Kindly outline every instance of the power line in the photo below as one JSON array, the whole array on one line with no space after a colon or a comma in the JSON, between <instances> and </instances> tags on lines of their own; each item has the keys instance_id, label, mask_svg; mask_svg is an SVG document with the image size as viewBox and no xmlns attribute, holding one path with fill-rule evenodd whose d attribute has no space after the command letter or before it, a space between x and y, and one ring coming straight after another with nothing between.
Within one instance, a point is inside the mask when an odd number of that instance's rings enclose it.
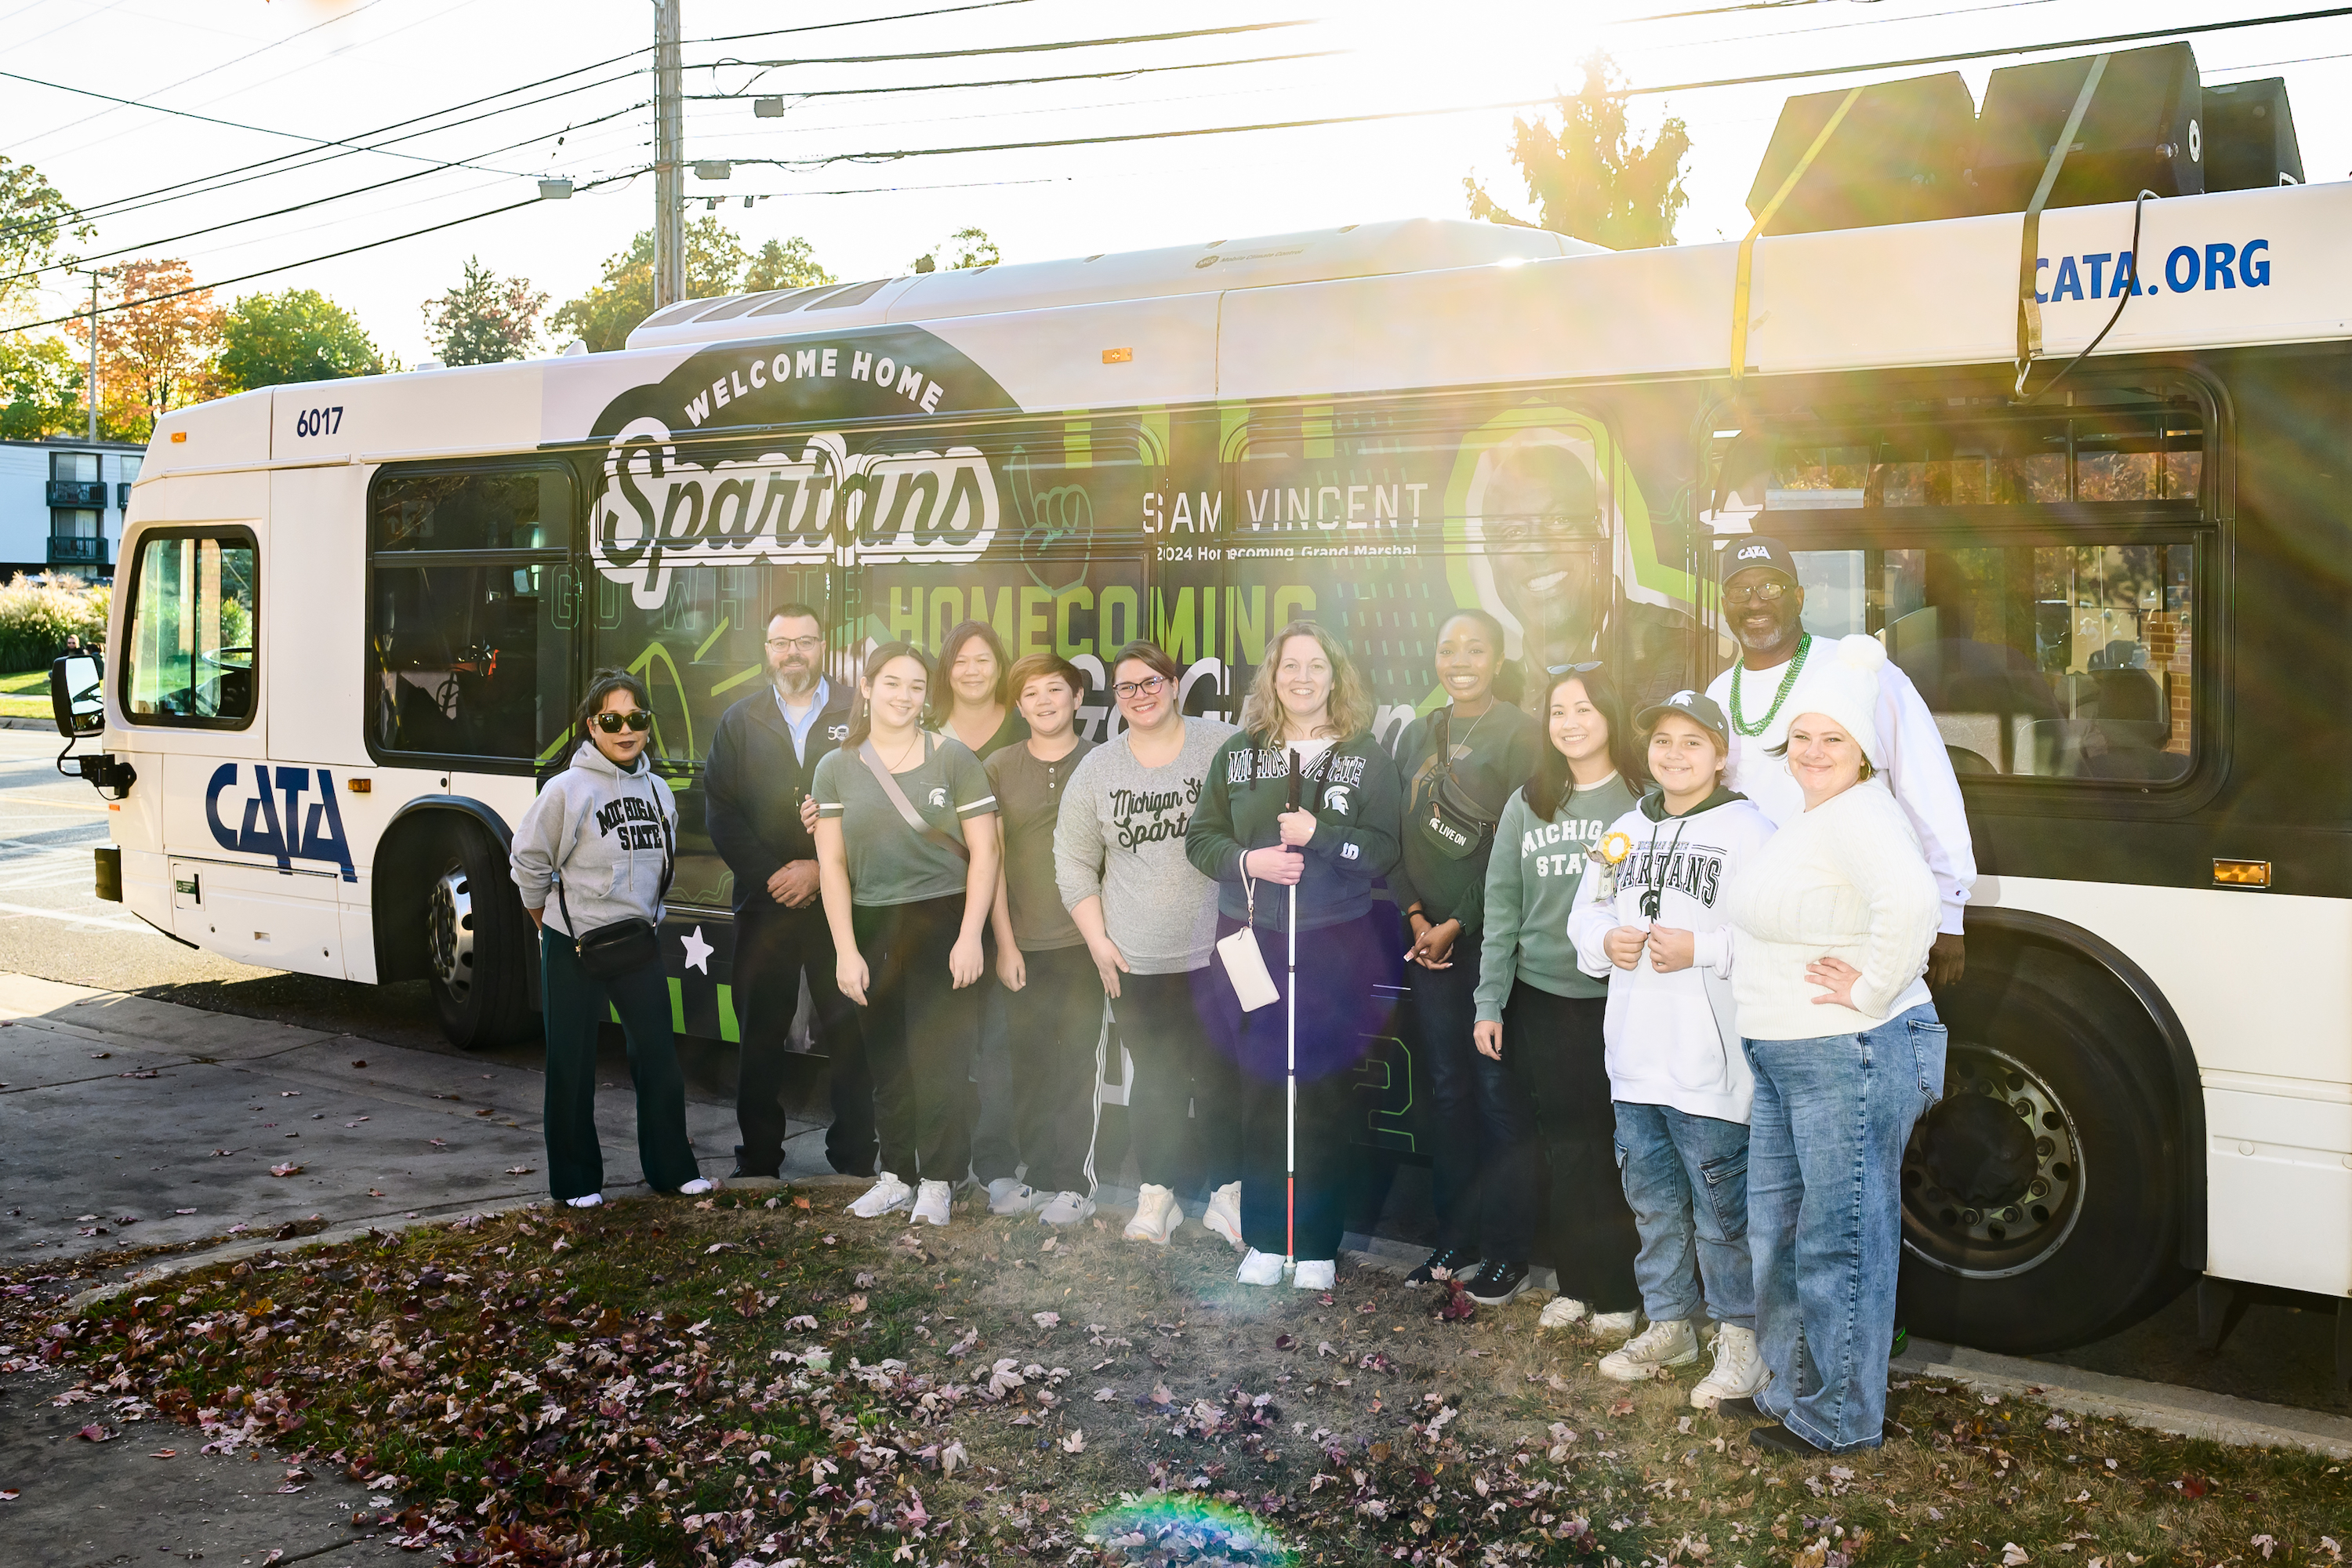
<instances>
[{"instance_id":1,"label":"power line","mask_svg":"<svg viewBox=\"0 0 2352 1568\"><path fill-rule=\"evenodd\" d=\"M1034 0L978 0L980 2L888 16L711 37L686 41L694 44L727 43L752 38L832 30L966 12L994 9L1003 6L1034 3Z\"/></svg>"},{"instance_id":2,"label":"power line","mask_svg":"<svg viewBox=\"0 0 2352 1568\"><path fill-rule=\"evenodd\" d=\"M683 95L688 101L737 101L765 97L788 97L804 100L850 96L896 94L1139 77L1145 75L1326 58L1354 52L1342 49L1328 49L1237 59L1023 78L888 87L793 90L774 93L740 92Z\"/></svg>"},{"instance_id":3,"label":"power line","mask_svg":"<svg viewBox=\"0 0 2352 1568\"><path fill-rule=\"evenodd\" d=\"M774 68L795 66L885 63L1045 52L1237 35L1316 25L1317 18L1306 18L1144 35L1134 35L1078 40L862 56L768 60L720 60L687 68L692 69L717 69L730 65Z\"/></svg>"},{"instance_id":4,"label":"power line","mask_svg":"<svg viewBox=\"0 0 2352 1568\"><path fill-rule=\"evenodd\" d=\"M1111 144L1395 121L1547 106L1562 102L1569 94L1431 109L1381 111L1245 124L950 147L863 152L795 160L738 158L733 163L786 167L819 167L845 162L884 163L914 157ZM1822 67L1618 89L1612 97L1648 96L1905 68L2014 55L2042 53L2352 16L2352 5L2301 13L2192 25L2038 44L1995 47L1861 64Z\"/></svg>"},{"instance_id":5,"label":"power line","mask_svg":"<svg viewBox=\"0 0 2352 1568\"><path fill-rule=\"evenodd\" d=\"M136 307L165 301L341 258L489 218L538 204L541 198L533 197L394 236L198 285L100 308L96 314L109 314ZM90 318L90 310L78 310L59 317L20 323L0 329L0 336ZM574 187L581 191L632 180L646 170L637 169Z\"/></svg>"}]
</instances>

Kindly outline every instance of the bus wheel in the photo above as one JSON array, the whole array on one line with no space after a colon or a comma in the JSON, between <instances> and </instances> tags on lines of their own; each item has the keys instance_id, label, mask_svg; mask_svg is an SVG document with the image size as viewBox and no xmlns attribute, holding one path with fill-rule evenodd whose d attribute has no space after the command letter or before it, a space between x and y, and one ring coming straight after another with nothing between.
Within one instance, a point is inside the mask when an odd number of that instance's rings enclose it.
<instances>
[{"instance_id":1,"label":"bus wheel","mask_svg":"<svg viewBox=\"0 0 2352 1568\"><path fill-rule=\"evenodd\" d=\"M2084 969L2047 950L2027 947L1970 968L1968 981L1937 1002L1949 1032L1944 1098L1921 1120L1906 1152L1903 1173L1902 1312L1907 1327L1927 1337L2012 1354L2068 1348L2120 1330L2171 1299L2192 1277L2177 1260L2185 1199L2174 1150L2169 1070L2146 1021Z\"/></svg>"},{"instance_id":2,"label":"bus wheel","mask_svg":"<svg viewBox=\"0 0 2352 1568\"><path fill-rule=\"evenodd\" d=\"M528 923L509 879L505 859L488 832L478 824L467 820L454 823L435 846L438 865L427 889L425 944L432 991L445 1034L454 1044L469 1050L528 1036L532 1026L524 951Z\"/></svg>"}]
</instances>

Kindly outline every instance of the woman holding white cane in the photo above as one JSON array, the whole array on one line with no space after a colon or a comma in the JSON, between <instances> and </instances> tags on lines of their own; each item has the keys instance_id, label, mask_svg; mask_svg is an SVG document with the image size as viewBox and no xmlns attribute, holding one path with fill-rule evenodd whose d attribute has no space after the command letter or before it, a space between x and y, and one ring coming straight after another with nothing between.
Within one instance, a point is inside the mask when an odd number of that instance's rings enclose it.
<instances>
[{"instance_id":1,"label":"woman holding white cane","mask_svg":"<svg viewBox=\"0 0 2352 1568\"><path fill-rule=\"evenodd\" d=\"M1329 634L1316 622L1294 621L1273 638L1244 705L1242 730L1217 750L1187 833L1187 858L1220 884L1219 938L1248 930L1274 996L1248 1010L1232 984L1208 988L1218 1010L1213 1028L1242 1076L1244 1260L1238 1277L1244 1284L1277 1284L1286 1258L1296 1260L1295 1286L1328 1289L1335 1280L1352 1114L1350 1076L1380 1016L1374 984L1391 975L1389 935L1373 928L1370 889L1398 856L1400 794L1393 764L1369 731L1373 709L1363 680ZM1246 984L1229 949L1221 949L1217 966Z\"/></svg>"}]
</instances>

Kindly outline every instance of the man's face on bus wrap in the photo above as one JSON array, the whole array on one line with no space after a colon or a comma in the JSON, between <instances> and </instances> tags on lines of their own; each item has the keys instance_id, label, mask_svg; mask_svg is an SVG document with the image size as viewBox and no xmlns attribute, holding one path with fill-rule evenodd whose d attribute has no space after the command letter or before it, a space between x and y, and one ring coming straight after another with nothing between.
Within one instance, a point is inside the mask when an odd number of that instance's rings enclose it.
<instances>
[{"instance_id":1,"label":"man's face on bus wrap","mask_svg":"<svg viewBox=\"0 0 2352 1568\"><path fill-rule=\"evenodd\" d=\"M1497 594L1509 615L1522 627L1522 653L1537 668L1571 663L1590 656L1600 631L1605 556L1595 545L1600 522L1593 479L1575 453L1562 447L1530 446L1507 453L1483 495L1481 524Z\"/></svg>"}]
</instances>

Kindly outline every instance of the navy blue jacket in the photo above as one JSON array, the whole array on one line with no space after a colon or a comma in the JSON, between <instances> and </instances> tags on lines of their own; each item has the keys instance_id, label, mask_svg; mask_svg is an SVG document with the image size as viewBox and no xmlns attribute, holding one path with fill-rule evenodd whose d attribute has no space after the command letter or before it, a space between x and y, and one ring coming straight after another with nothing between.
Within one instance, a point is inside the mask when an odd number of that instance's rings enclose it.
<instances>
[{"instance_id":1,"label":"navy blue jacket","mask_svg":"<svg viewBox=\"0 0 2352 1568\"><path fill-rule=\"evenodd\" d=\"M808 795L818 761L837 747L849 728L851 698L835 685L829 689L829 702L807 734L805 760L797 757L772 685L762 683L756 691L730 707L721 718L708 755L703 782L705 823L712 842L734 876L735 909L772 902L765 889L769 879L788 862L817 858L813 837L801 824L799 804Z\"/></svg>"}]
</instances>

